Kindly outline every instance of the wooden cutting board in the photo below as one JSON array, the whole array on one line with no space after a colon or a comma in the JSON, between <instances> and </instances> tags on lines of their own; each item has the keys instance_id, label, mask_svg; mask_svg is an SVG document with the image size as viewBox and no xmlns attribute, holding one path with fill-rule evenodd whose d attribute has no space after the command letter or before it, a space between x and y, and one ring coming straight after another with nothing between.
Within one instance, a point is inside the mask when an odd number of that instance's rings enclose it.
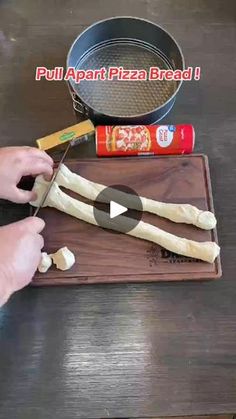
<instances>
[{"instance_id":1,"label":"wooden cutting board","mask_svg":"<svg viewBox=\"0 0 236 419\"><path fill-rule=\"evenodd\" d=\"M220 257L212 264L174 254L150 242L107 230L91 225L51 208L42 208L39 215L46 221L46 227L44 231L45 245L44 250L49 253L53 253L61 247L66 246L75 253L76 263L69 271L60 271L53 267L45 274L36 273L33 284L42 285L130 282L171 281L209 279L219 278L221 274ZM208 161L206 156L200 155L180 156L141 158L114 158L87 160L71 160L66 163L71 170L90 180L109 186L117 184L129 186L142 196L161 201L172 203L187 203L195 205L201 209L213 211L213 206ZM144 213L142 219L171 233L197 241L217 241L217 235L216 230L208 231L201 230L194 226L174 223L152 214ZM84 201L79 195L69 194Z\"/></svg>"}]
</instances>

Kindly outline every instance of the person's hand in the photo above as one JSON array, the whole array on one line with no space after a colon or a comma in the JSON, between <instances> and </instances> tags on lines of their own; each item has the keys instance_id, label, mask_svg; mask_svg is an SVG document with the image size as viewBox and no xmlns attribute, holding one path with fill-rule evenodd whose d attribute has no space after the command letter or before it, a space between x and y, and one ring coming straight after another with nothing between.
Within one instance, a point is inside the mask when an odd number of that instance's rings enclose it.
<instances>
[{"instance_id":1,"label":"person's hand","mask_svg":"<svg viewBox=\"0 0 236 419\"><path fill-rule=\"evenodd\" d=\"M41 249L43 248L44 242L42 235L40 234L45 225L44 221L37 217L29 217L25 219L0 228L0 306L4 304L7 301L11 294L29 284L34 274L41 259Z\"/></svg>"},{"instance_id":2,"label":"person's hand","mask_svg":"<svg viewBox=\"0 0 236 419\"><path fill-rule=\"evenodd\" d=\"M36 199L35 193L31 191L26 191L18 188L17 186L23 176L31 175L35 176L36 175L43 174L46 180L50 180L53 173L53 160L47 153L36 148L30 147L5 147L0 149L0 198L6 199L16 203L27 203Z\"/></svg>"}]
</instances>

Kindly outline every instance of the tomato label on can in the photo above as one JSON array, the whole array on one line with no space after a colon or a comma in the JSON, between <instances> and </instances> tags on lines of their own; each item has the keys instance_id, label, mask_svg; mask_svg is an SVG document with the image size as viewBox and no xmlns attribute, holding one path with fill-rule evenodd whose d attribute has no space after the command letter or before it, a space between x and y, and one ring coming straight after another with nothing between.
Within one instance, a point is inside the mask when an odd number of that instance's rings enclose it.
<instances>
[{"instance_id":1,"label":"tomato label on can","mask_svg":"<svg viewBox=\"0 0 236 419\"><path fill-rule=\"evenodd\" d=\"M149 151L151 146L151 141L149 132L146 127L141 125L135 126L116 126L112 128L111 135L106 137L107 145L107 149L115 152L116 151L128 152L131 151Z\"/></svg>"}]
</instances>

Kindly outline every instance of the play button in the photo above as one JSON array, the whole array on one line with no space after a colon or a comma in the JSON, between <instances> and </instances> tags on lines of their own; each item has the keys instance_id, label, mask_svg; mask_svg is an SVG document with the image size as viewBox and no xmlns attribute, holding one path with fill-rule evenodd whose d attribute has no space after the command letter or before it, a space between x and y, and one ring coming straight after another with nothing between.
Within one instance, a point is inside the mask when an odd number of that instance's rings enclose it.
<instances>
[{"instance_id":1,"label":"play button","mask_svg":"<svg viewBox=\"0 0 236 419\"><path fill-rule=\"evenodd\" d=\"M110 201L110 218L114 218L122 214L127 211L127 208L122 205L119 204L113 201Z\"/></svg>"},{"instance_id":2,"label":"play button","mask_svg":"<svg viewBox=\"0 0 236 419\"><path fill-rule=\"evenodd\" d=\"M93 211L96 222L101 227L123 233L127 233L136 227L142 217L142 211L143 209L141 200L137 193L132 189L123 185L113 185L106 188L101 192L98 195L94 203Z\"/></svg>"}]
</instances>

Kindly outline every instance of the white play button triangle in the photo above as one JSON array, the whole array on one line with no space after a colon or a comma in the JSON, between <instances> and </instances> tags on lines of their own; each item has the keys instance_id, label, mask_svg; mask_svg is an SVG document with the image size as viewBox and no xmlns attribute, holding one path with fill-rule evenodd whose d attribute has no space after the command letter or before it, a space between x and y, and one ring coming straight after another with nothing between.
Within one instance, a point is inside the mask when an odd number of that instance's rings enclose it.
<instances>
[{"instance_id":1,"label":"white play button triangle","mask_svg":"<svg viewBox=\"0 0 236 419\"><path fill-rule=\"evenodd\" d=\"M118 204L117 202L111 201L110 202L110 217L111 219L116 217L122 214L127 211L127 208L122 205Z\"/></svg>"},{"instance_id":2,"label":"white play button triangle","mask_svg":"<svg viewBox=\"0 0 236 419\"><path fill-rule=\"evenodd\" d=\"M142 202L140 198L134 190L124 185L112 185L105 188L99 193L94 201L93 210L93 214L97 224L101 227L116 231L125 234L133 230L138 224L142 218L143 208ZM107 203L107 211L104 211L104 204ZM131 211L128 209L135 209L137 211Z\"/></svg>"}]
</instances>

